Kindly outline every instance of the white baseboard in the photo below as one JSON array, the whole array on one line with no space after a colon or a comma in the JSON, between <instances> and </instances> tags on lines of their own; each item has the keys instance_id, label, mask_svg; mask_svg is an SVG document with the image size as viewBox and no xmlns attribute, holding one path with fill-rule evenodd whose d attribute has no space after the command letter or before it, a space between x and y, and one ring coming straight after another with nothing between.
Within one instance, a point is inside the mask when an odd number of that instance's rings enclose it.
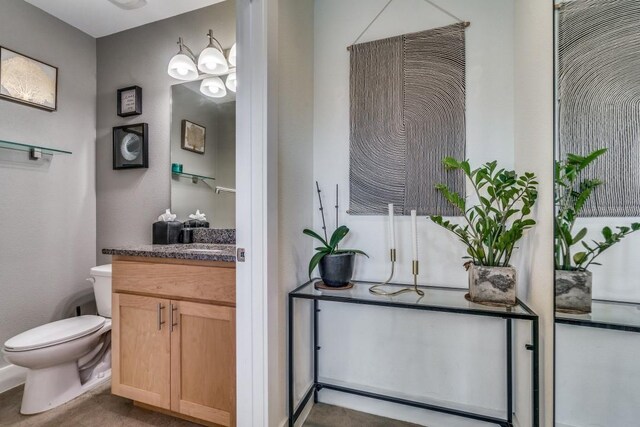
<instances>
[{"instance_id":1,"label":"white baseboard","mask_svg":"<svg viewBox=\"0 0 640 427\"><path fill-rule=\"evenodd\" d=\"M24 383L26 378L27 369L13 365L9 365L4 367L0 367L0 393L3 393Z\"/></svg>"}]
</instances>

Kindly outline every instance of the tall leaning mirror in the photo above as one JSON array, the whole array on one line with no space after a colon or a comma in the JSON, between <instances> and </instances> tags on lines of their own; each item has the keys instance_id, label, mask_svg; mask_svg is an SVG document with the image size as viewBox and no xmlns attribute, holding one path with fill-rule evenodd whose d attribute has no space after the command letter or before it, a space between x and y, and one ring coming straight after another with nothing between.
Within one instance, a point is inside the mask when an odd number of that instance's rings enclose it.
<instances>
[{"instance_id":1,"label":"tall leaning mirror","mask_svg":"<svg viewBox=\"0 0 640 427\"><path fill-rule=\"evenodd\" d=\"M223 91L224 96L212 97L202 90L204 81L197 80L171 86L172 101L171 116L171 210L180 220L186 220L199 211L211 228L235 229L235 134L236 112L235 93L230 90Z\"/></svg>"},{"instance_id":2,"label":"tall leaning mirror","mask_svg":"<svg viewBox=\"0 0 640 427\"><path fill-rule=\"evenodd\" d=\"M640 263L637 256L640 252L640 108L640 0L573 0L555 2L556 104L556 147L555 175L556 185L555 286L556 320L556 426L627 426L640 425L640 363Z\"/></svg>"}]
</instances>

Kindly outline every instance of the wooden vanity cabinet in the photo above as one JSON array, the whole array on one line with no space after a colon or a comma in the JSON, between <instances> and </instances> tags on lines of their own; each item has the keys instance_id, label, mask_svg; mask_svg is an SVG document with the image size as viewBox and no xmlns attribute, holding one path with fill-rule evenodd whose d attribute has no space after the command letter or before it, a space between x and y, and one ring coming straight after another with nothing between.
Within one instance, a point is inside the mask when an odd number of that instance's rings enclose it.
<instances>
[{"instance_id":1,"label":"wooden vanity cabinet","mask_svg":"<svg viewBox=\"0 0 640 427\"><path fill-rule=\"evenodd\" d=\"M133 400L139 405L204 424L227 426L235 426L235 267L233 263L218 263L123 257L116 257L113 262L112 351L112 393Z\"/></svg>"},{"instance_id":2,"label":"wooden vanity cabinet","mask_svg":"<svg viewBox=\"0 0 640 427\"><path fill-rule=\"evenodd\" d=\"M169 300L143 296L114 293L112 304L112 393L161 408L170 409L171 361L171 338L169 328L164 325L158 325L159 314L169 306Z\"/></svg>"},{"instance_id":3,"label":"wooden vanity cabinet","mask_svg":"<svg viewBox=\"0 0 640 427\"><path fill-rule=\"evenodd\" d=\"M175 324L171 333L171 410L179 413L225 426L235 425L235 308L182 301L172 301Z\"/></svg>"}]
</instances>

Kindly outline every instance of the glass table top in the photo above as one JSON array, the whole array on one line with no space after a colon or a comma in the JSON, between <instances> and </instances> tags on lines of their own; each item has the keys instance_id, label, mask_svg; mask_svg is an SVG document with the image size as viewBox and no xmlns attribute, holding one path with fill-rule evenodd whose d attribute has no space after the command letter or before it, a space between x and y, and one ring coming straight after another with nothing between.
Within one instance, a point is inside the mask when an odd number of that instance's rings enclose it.
<instances>
[{"instance_id":1,"label":"glass table top","mask_svg":"<svg viewBox=\"0 0 640 427\"><path fill-rule=\"evenodd\" d=\"M640 303L634 303L598 300L593 300L592 305L592 312L588 314L571 314L556 312L556 322L559 323L590 327L620 330L634 332L640 332Z\"/></svg>"},{"instance_id":2,"label":"glass table top","mask_svg":"<svg viewBox=\"0 0 640 427\"><path fill-rule=\"evenodd\" d=\"M294 298L299 298L363 304L393 306L411 309L464 313L497 317L533 319L538 317L532 310L519 300L515 306L510 307L485 305L471 302L466 299L467 289L432 286L418 286L426 294L422 297L413 292L409 292L394 296L385 296L375 295L369 292L369 288L377 283L369 282L354 281L354 285L351 289L337 290L316 289L314 285L320 279L314 279L297 288L288 295ZM394 291L400 287L413 286L405 284L390 284L385 286L385 290Z\"/></svg>"}]
</instances>

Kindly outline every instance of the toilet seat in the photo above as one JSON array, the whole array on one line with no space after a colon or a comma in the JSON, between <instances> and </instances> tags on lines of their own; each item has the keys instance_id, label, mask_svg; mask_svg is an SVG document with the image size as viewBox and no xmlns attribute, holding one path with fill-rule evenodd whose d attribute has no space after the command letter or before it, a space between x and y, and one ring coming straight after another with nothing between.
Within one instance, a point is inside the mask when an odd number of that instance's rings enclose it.
<instances>
[{"instance_id":1,"label":"toilet seat","mask_svg":"<svg viewBox=\"0 0 640 427\"><path fill-rule=\"evenodd\" d=\"M100 316L90 315L85 315L52 322L29 330L17 335L5 342L4 350L8 352L17 352L33 350L51 346L77 339L93 333L102 328L105 323L106 319Z\"/></svg>"}]
</instances>

